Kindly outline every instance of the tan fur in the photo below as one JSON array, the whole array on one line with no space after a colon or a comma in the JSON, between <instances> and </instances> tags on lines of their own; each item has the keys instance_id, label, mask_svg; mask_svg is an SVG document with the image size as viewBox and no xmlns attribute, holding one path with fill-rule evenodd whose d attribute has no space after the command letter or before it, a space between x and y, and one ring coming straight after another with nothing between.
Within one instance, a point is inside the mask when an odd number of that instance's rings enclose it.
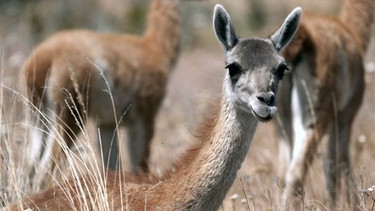
<instances>
[{"instance_id":1,"label":"tan fur","mask_svg":"<svg viewBox=\"0 0 375 211\"><path fill-rule=\"evenodd\" d=\"M375 4L375 0L345 0L338 18L307 12L302 17L300 27L294 39L284 52L285 57L294 67L292 76L286 79L287 83L280 87L279 102L281 125L277 125L281 140L280 146L288 145L290 149L280 148L280 155L285 159L281 162L290 162L288 168L281 171L286 177L286 193L291 207L298 208L300 200L298 195L302 193L303 188L308 169L311 165L318 146L325 135L329 136L325 162L326 182L329 199L334 205L341 177L345 180L348 201L354 195L358 195L355 185L350 160L349 149L351 124L362 102L364 90L364 69L363 60L369 42ZM306 133L305 139L299 140L294 137L293 142L293 127L292 117L297 114L292 109L292 88L298 88L299 103L303 113L302 120L304 129ZM290 150L300 145L299 149ZM285 167L289 164L280 164ZM302 131L294 131L295 134Z\"/></svg>"},{"instance_id":2,"label":"tan fur","mask_svg":"<svg viewBox=\"0 0 375 211\"><path fill-rule=\"evenodd\" d=\"M152 176L136 177L125 174L111 174L105 181L104 185L96 180L92 180L89 174L79 179L70 181L61 187L52 188L43 193L25 198L22 202L11 205L10 210L17 210L21 205L25 208L44 210L56 209L61 210L104 210L106 206L111 210L197 210L217 210L236 177L237 172L245 158L255 131L258 121L269 121L276 115L276 109L274 95L277 91L278 83L285 68L284 60L277 52L286 45L293 36L298 26L301 9L295 9L271 39L247 38L238 40L234 32L229 16L222 6L216 5L214 16L214 29L219 40L226 49L226 64L230 65L235 58L235 66L229 66L223 84L222 96L219 107L205 123L197 137L197 145L187 152L179 162L175 172L170 172L156 182L156 178ZM242 72L235 71L235 67L240 68ZM257 49L253 52L253 47ZM246 98L241 98L244 94Z\"/></svg>"},{"instance_id":3,"label":"tan fur","mask_svg":"<svg viewBox=\"0 0 375 211\"><path fill-rule=\"evenodd\" d=\"M117 147L112 149L111 160L107 163L110 147L108 146L116 129L116 123L124 116L121 123L127 127L130 144L131 159L133 171L147 170L150 142L153 136L155 117L164 96L169 75L177 59L180 39L179 12L177 0L151 0L146 31L142 37L123 34L100 33L84 30L71 30L57 33L38 46L32 53L26 62L23 69L26 81L29 98L36 107L46 113L49 108L57 115L56 121L59 133L69 148L73 146L74 140L88 117L96 120L101 130L103 146L104 163L111 168L116 168L117 154ZM52 149L54 157L60 158L62 153L56 141L48 139L54 142ZM109 92L113 98L113 107ZM116 139L113 144L117 146Z\"/></svg>"}]
</instances>

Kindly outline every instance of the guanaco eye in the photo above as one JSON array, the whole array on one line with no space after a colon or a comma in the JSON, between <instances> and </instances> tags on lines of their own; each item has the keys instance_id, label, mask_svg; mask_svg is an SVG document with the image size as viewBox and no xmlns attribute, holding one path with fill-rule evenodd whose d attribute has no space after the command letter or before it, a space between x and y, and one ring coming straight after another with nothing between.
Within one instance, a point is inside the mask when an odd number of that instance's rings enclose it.
<instances>
[{"instance_id":1,"label":"guanaco eye","mask_svg":"<svg viewBox=\"0 0 375 211\"><path fill-rule=\"evenodd\" d=\"M289 68L287 64L285 63L281 63L278 67L276 71L276 76L277 76L279 80L281 80L285 74L285 71L288 70L289 70Z\"/></svg>"},{"instance_id":2,"label":"guanaco eye","mask_svg":"<svg viewBox=\"0 0 375 211\"><path fill-rule=\"evenodd\" d=\"M228 69L230 77L232 81L237 81L242 71L240 65L236 63L231 63L233 64L228 64L226 67L226 69Z\"/></svg>"}]
</instances>

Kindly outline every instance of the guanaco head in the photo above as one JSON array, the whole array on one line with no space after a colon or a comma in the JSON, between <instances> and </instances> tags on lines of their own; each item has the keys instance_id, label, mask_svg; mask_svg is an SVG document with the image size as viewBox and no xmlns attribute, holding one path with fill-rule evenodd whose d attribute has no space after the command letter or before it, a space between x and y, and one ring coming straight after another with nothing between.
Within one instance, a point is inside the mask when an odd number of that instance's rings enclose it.
<instances>
[{"instance_id":1,"label":"guanaco head","mask_svg":"<svg viewBox=\"0 0 375 211\"><path fill-rule=\"evenodd\" d=\"M240 38L235 32L228 14L221 5L216 5L214 10L213 23L215 33L224 48L226 57L226 68L228 71L225 77L225 91L228 97L235 106L247 112L251 113L260 121L269 121L277 112L275 95L277 91L279 81L283 78L284 73L287 69L287 65L283 57L279 55L280 50L292 39L298 27L301 14L301 8L297 8L292 11L280 27L269 39L251 38Z\"/></svg>"}]
</instances>

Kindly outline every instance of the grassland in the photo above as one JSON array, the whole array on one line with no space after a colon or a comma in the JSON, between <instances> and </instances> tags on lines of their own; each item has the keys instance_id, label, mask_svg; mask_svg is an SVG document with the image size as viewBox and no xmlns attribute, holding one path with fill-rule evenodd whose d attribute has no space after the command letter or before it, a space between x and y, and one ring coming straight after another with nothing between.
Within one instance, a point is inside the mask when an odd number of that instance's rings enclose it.
<instances>
[{"instance_id":1,"label":"grassland","mask_svg":"<svg viewBox=\"0 0 375 211\"><path fill-rule=\"evenodd\" d=\"M121 0L112 0L113 5L106 6L98 0L99 3L91 8L85 8L83 3L73 6L64 6L66 12L72 15L72 21L63 24L56 13L50 11L62 9L52 3L57 1L31 1L27 3L15 1L18 5L2 5L0 18L1 75L0 104L1 108L0 119L0 202L4 204L24 195L40 191L34 181L30 181L27 156L29 152L29 141L28 130L35 127L24 120L30 113L29 105L23 94L20 70L22 63L36 44L54 31L66 27L82 27L103 30L137 30L140 26L132 28L121 26L122 21L131 16L107 15L115 4L120 4ZM171 165L190 144L191 137L201 121L211 108L212 102L220 96L224 69L224 56L211 31L211 11L216 1L183 3L184 31L182 52L168 86L168 92L158 116L156 132L152 146L151 169L156 174L160 174ZM223 203L221 210L279 210L283 185L283 181L278 173L277 140L274 134L273 122L264 124L260 124L249 153L239 172L238 177ZM375 210L375 191L362 195L360 191L375 185L375 115L375 73L371 72L375 63L375 37L374 35L365 61L370 72L366 74L366 91L363 104L354 124L351 149L351 155L359 190L358 195L363 197L362 210ZM266 36L278 25L291 8L300 4L305 9L335 13L341 1L298 1L286 0L285 2L268 0L263 2L264 26L249 25L249 21L252 17L252 4L242 0L232 4L230 0L218 1L226 5L229 11L237 11L233 21L239 26L239 34ZM96 129L90 123L83 131L74 153L79 156L72 156L69 164L62 164L61 169L68 177L88 171L95 175L101 171L95 140ZM308 176L304 195L300 195L306 210L327 210L324 194L324 183L322 162L325 152L323 142ZM81 19L82 14L74 10L99 11L101 17L96 20L111 23L110 27L97 26L90 18ZM336 210L353 210L344 198L340 198ZM116 14L120 14L127 7L123 6L116 8ZM36 32L36 22L45 27ZM126 166L126 154L124 149L124 165ZM24 11L18 17L15 13ZM54 18L46 20L49 15ZM148 1L139 1L144 4Z\"/></svg>"}]
</instances>

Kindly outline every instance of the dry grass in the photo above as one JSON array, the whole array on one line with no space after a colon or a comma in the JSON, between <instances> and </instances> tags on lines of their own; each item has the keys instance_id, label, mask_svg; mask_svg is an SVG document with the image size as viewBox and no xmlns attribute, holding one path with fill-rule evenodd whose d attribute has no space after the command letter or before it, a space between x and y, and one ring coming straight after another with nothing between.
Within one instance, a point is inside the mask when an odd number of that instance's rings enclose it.
<instances>
[{"instance_id":1,"label":"dry grass","mask_svg":"<svg viewBox=\"0 0 375 211\"><path fill-rule=\"evenodd\" d=\"M165 170L190 144L191 137L199 123L210 108L211 102L221 94L222 79L224 72L223 56L212 34L199 33L193 36L198 36L199 47L185 48L181 56L168 86L168 93L158 116L156 132L152 148L151 163L151 168L154 173L159 174ZM0 204L3 205L32 193L39 192L41 179L37 176L30 178L30 168L36 168L42 171L37 164L28 160L30 138L27 131L35 129L35 124L28 123L25 119L30 113L30 105L24 97L18 86L18 70L24 56L23 50L34 44L29 40L23 41L27 47L16 46L2 54L1 68L0 109ZM238 178L229 192L222 206L221 210L280 210L281 197L284 185L282 179L278 177L277 144L272 123L258 125L258 129L249 153L238 174ZM368 73L366 77L367 85L364 102L353 126L353 133L351 150L354 169L358 185L358 195L363 198L361 210L375 210L375 194L373 186L375 182L375 96L373 92L375 88L375 74ZM88 172L101 190L105 190L105 181L102 174L103 170L98 153L95 134L99 131L90 124L82 128L82 133L73 152L65 151L69 157L69 162L62 162L60 168L50 175L56 185L61 185L64 178L78 177L84 172ZM322 158L324 154L323 143L315 159L314 166L310 169L304 193L300 195L305 210L329 210L326 206L322 165ZM328 11L335 11L338 4L320 0L314 7L310 1L288 1L285 5L277 10L278 15L285 14L291 5L303 4L310 8ZM105 191L103 191L95 205L100 210L110 210L110 202L106 201ZM342 196L338 201L336 210L352 210L353 208ZM375 43L372 42L366 59L366 63L375 63ZM210 19L192 27L205 28L211 31ZM2 49L16 41L4 38L0 40L2 45ZM126 168L126 149L122 148L123 163ZM240 9L245 3L241 1L231 7ZM265 1L268 9L276 4L272 1ZM235 21L239 21L241 15L246 13L242 9ZM272 25L264 29L268 33L273 29ZM124 137L124 131L120 129L120 137ZM86 203L92 203L92 198L88 197ZM215 2L204 3L211 7ZM3 30L3 37L9 37ZM81 189L87 188L83 182ZM222 1L228 5L230 1ZM258 34L265 35L261 30ZM123 138L123 144L127 141Z\"/></svg>"}]
</instances>

